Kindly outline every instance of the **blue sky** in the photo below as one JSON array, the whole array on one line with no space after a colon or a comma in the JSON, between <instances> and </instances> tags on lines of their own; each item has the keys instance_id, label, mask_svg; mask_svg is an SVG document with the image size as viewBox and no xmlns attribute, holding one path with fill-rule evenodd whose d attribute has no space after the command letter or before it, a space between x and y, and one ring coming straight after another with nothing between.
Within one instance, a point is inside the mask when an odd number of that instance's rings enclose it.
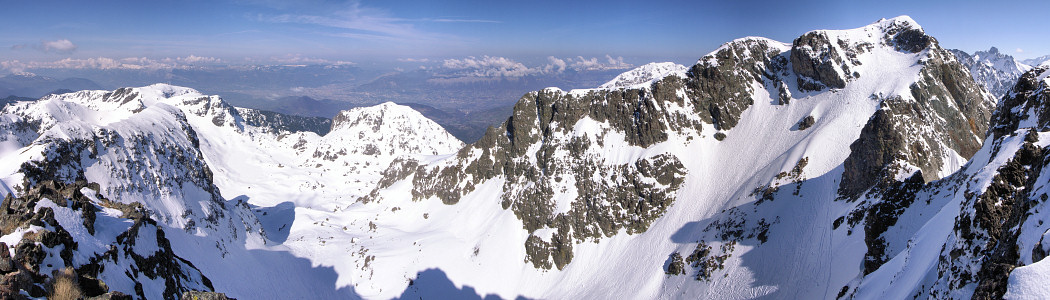
<instances>
[{"instance_id":1,"label":"blue sky","mask_svg":"<svg viewBox=\"0 0 1050 300\"><path fill-rule=\"evenodd\" d=\"M1015 57L1026 58L1050 54L1050 45L1043 15L1050 10L1049 1L841 1L432 1L337 1L311 0L290 2L265 0L211 1L39 1L0 1L0 61L53 61L67 58L186 57L215 57L227 62L309 59L354 62L403 59L439 59L475 56L511 57L521 60L557 57L622 57L634 63L656 60L690 63L725 42L742 36L763 36L787 42L807 31L818 29L842 29L860 27L879 19L909 14L946 47L963 49L970 52L994 46Z\"/></svg>"}]
</instances>

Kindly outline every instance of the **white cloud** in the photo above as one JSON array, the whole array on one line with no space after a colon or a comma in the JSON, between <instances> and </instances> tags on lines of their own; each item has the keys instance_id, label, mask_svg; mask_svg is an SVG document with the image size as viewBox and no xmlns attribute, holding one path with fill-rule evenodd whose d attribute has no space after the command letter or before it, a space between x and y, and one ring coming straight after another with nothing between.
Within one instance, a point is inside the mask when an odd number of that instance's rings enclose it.
<instances>
[{"instance_id":1,"label":"white cloud","mask_svg":"<svg viewBox=\"0 0 1050 300\"><path fill-rule=\"evenodd\" d=\"M1018 53L1022 53L1025 51L1021 48L1017 48L1016 51Z\"/></svg>"},{"instance_id":2,"label":"white cloud","mask_svg":"<svg viewBox=\"0 0 1050 300\"><path fill-rule=\"evenodd\" d=\"M633 65L624 62L622 57L618 57L614 58L609 55L605 55L605 60L603 61L596 57L592 57L588 59L578 55L575 59L567 58L566 61L570 62L569 68L579 71L600 71L611 70L628 69L633 67Z\"/></svg>"},{"instance_id":3,"label":"white cloud","mask_svg":"<svg viewBox=\"0 0 1050 300\"><path fill-rule=\"evenodd\" d=\"M44 41L41 45L45 52L49 52L70 53L77 49L77 46L67 39L60 39L62 40L50 41Z\"/></svg>"},{"instance_id":4,"label":"white cloud","mask_svg":"<svg viewBox=\"0 0 1050 300\"><path fill-rule=\"evenodd\" d=\"M462 59L448 59L444 60L443 65L446 69L457 70L458 75L481 77L520 77L533 74L538 72L538 70L532 69L519 62L503 57L482 56L480 59L472 56Z\"/></svg>"},{"instance_id":5,"label":"white cloud","mask_svg":"<svg viewBox=\"0 0 1050 300\"><path fill-rule=\"evenodd\" d=\"M488 56L476 57L472 56L461 59L445 59L442 64L445 70L452 71L450 75L476 77L518 77L541 74L559 74L571 69L577 71L600 71L628 69L634 66L624 62L622 57L614 58L608 54L602 59L596 57L586 58L579 56L572 58L560 58L552 56L547 56L547 63L539 66L532 67L505 57ZM406 59L399 59L399 61L411 61Z\"/></svg>"},{"instance_id":6,"label":"white cloud","mask_svg":"<svg viewBox=\"0 0 1050 300\"><path fill-rule=\"evenodd\" d=\"M549 56L547 60L551 63L544 67L544 73L561 73L566 69L567 65L566 61L562 59L559 59L553 56Z\"/></svg>"},{"instance_id":7,"label":"white cloud","mask_svg":"<svg viewBox=\"0 0 1050 300\"><path fill-rule=\"evenodd\" d=\"M180 62L192 64L214 64L222 62L222 60L217 58L211 57L202 57L193 55L187 56L189 57L177 58Z\"/></svg>"},{"instance_id":8,"label":"white cloud","mask_svg":"<svg viewBox=\"0 0 1050 300\"><path fill-rule=\"evenodd\" d=\"M192 55L185 57L154 59L143 57L130 57L118 59L103 57L81 59L67 58L55 61L46 62L32 61L23 62L18 60L0 61L0 69L8 70L15 73L22 72L31 69L98 69L102 70L115 69L126 69L130 70L151 69L164 69L185 68L192 67L196 65L221 63L223 60L212 57L204 57Z\"/></svg>"}]
</instances>

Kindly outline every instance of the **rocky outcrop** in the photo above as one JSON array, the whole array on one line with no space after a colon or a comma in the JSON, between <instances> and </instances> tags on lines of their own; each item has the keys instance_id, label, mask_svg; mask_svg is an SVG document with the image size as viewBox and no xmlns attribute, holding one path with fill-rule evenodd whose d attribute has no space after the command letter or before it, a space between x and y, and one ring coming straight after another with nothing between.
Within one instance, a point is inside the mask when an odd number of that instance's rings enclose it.
<instances>
[{"instance_id":1,"label":"rocky outcrop","mask_svg":"<svg viewBox=\"0 0 1050 300\"><path fill-rule=\"evenodd\" d=\"M953 231L959 238L946 246L942 254L944 261L938 269L948 283L948 287L975 286L973 299L1001 299L1007 291L1010 274L1015 268L1038 261L1046 257L1042 238L1034 245L1023 245L1022 238L1023 234L1042 236L1043 230L1026 231L1026 228L1040 228L1046 219L1039 212L1044 209L1047 198L1045 188L1046 166L1050 164L1050 151L1039 145L1039 133L1050 131L1047 123L1050 119L1045 113L1048 109L1046 70L1037 68L1026 73L999 105L988 134L991 141L990 149L991 155L1007 157L1006 162L994 169L994 175L985 189L974 192L967 192ZM1015 152L1003 153L1004 144L1021 142Z\"/></svg>"},{"instance_id":2,"label":"rocky outcrop","mask_svg":"<svg viewBox=\"0 0 1050 300\"><path fill-rule=\"evenodd\" d=\"M694 109L703 121L714 124L716 129L725 130L733 128L739 121L740 114L754 103L752 84L766 81L781 82L788 74L788 60L784 52L786 46L776 41L759 38L745 38L728 43L702 59L687 72L686 87ZM786 103L790 98L790 93L785 90L781 102Z\"/></svg>"},{"instance_id":3,"label":"rocky outcrop","mask_svg":"<svg viewBox=\"0 0 1050 300\"><path fill-rule=\"evenodd\" d=\"M841 89L849 82L861 75L853 70L863 63L857 58L877 46L870 42L849 40L850 36L837 36L828 31L811 31L793 41L790 53L791 69L798 75L797 82L799 89L803 91L818 91L826 88ZM864 29L877 31L881 36L880 44L888 45L901 52L916 53L927 49L936 44L936 40L929 36L909 18L898 18L890 20L883 20Z\"/></svg>"},{"instance_id":4,"label":"rocky outcrop","mask_svg":"<svg viewBox=\"0 0 1050 300\"><path fill-rule=\"evenodd\" d=\"M1044 131L1050 127L1050 108L1046 107L1050 99L1050 89L1047 85L1046 77L1050 74L1050 68L1044 67L1035 68L1021 76L1015 86L999 103L995 113L992 117L991 136L996 139L1006 136L1020 128L1025 127L1033 128L1039 131Z\"/></svg>"},{"instance_id":5,"label":"rocky outcrop","mask_svg":"<svg viewBox=\"0 0 1050 300\"><path fill-rule=\"evenodd\" d=\"M119 299L123 297L118 291L110 292L106 280L132 280L137 288L133 292L141 298L147 298L142 289L142 284L158 280L165 283L163 295L165 299L174 299L185 290L206 288L211 289L210 281L188 261L174 255L162 229L145 214L140 205L121 204L107 199L97 192L99 184L80 182L69 184L47 180L31 186L21 197L7 196L0 207L0 234L22 233L21 241L14 247L14 257L8 256L7 245L0 243L0 273L4 274L0 282L0 295L15 297L24 292L34 297L44 296L43 284L59 279L60 269L68 268L70 276L68 280L77 286L76 292L86 298ZM106 251L96 254L78 247L82 243L99 243L100 239L93 236L95 222L101 208L109 208L124 212L123 217L133 221L133 225L119 235ZM81 223L72 224L59 222L55 217L56 210L69 210L81 218ZM81 226L88 235L73 237L66 226ZM115 278L111 277L106 269L127 270L128 274ZM87 261L73 259L73 253L88 257ZM135 244L144 240L143 251ZM53 265L57 260L61 265Z\"/></svg>"},{"instance_id":6,"label":"rocky outcrop","mask_svg":"<svg viewBox=\"0 0 1050 300\"><path fill-rule=\"evenodd\" d=\"M308 117L283 114L269 111L244 108L237 108L239 115L243 118L245 123L252 126L263 128L275 133L302 132L313 132L322 136L328 133L331 129L332 120L327 118L319 117Z\"/></svg>"},{"instance_id":7,"label":"rocky outcrop","mask_svg":"<svg viewBox=\"0 0 1050 300\"><path fill-rule=\"evenodd\" d=\"M198 291L190 291L182 294L180 300L235 300L237 299L227 297L225 294L221 293L210 292Z\"/></svg>"},{"instance_id":8,"label":"rocky outcrop","mask_svg":"<svg viewBox=\"0 0 1050 300\"><path fill-rule=\"evenodd\" d=\"M846 217L850 228L863 223L866 250L862 274L873 276L856 285L852 283L843 288L840 297L885 294L885 283L872 290L863 291L866 284L877 282L886 274L923 273L926 278L920 283L913 283L912 296L942 298L1002 299L1007 296L1012 285L1043 284L1018 281L1012 274L1021 268L1046 258L1049 249L1042 238L1050 229L1045 209L1047 204L1046 166L1050 164L1050 154L1040 137L1050 130L1039 114L1046 109L1045 96L1040 96L1047 83L1044 70L1034 70L1024 75L1030 79L1019 83L999 105L986 132L986 141L968 167L943 179L926 183L926 170L915 170L906 181L883 180L858 199L863 199ZM964 102L957 105L964 114L969 106ZM908 157L901 155L896 159L899 163L909 161ZM935 222L930 212L945 218ZM931 231L938 231L945 235L929 236ZM928 256L929 252L939 250L938 256ZM835 221L837 227L843 223L841 219ZM903 263L885 263L892 260Z\"/></svg>"},{"instance_id":9,"label":"rocky outcrop","mask_svg":"<svg viewBox=\"0 0 1050 300\"><path fill-rule=\"evenodd\" d=\"M798 85L801 90L817 91L826 87L835 88L844 88L847 82L853 75L851 70L852 62L848 63L844 56L849 55L856 56L855 51L863 51L865 47L860 47L855 50L851 49L842 49L831 40L827 33L820 31L813 31L806 34L794 40L790 57L792 69L798 75ZM841 46L848 46L844 41Z\"/></svg>"},{"instance_id":10,"label":"rocky outcrop","mask_svg":"<svg viewBox=\"0 0 1050 300\"><path fill-rule=\"evenodd\" d=\"M851 153L844 163L844 172L839 191L845 198L856 199L871 187L887 187L898 176L909 177L916 169L921 170L926 182L939 178L945 164L944 159L957 155L967 159L981 147L982 137L991 116L993 100L966 73L965 69L947 52L934 45L920 72L921 79L910 87L911 95L882 98L873 94L873 99L881 102L880 108L869 120L863 129L859 138L850 146Z\"/></svg>"},{"instance_id":11,"label":"rocky outcrop","mask_svg":"<svg viewBox=\"0 0 1050 300\"><path fill-rule=\"evenodd\" d=\"M805 130L809 128L814 125L816 119L812 116L806 116L796 124L796 129L802 131L800 130Z\"/></svg>"},{"instance_id":12,"label":"rocky outcrop","mask_svg":"<svg viewBox=\"0 0 1050 300\"><path fill-rule=\"evenodd\" d=\"M537 268L562 268L572 260L572 244L612 235L625 228L628 233L641 233L669 207L685 175L685 169L677 157L667 154L648 156L629 163L611 163L599 153L606 143L623 143L637 147L647 147L666 140L670 132L699 132L700 122L683 113L668 114L671 108L688 105L676 93L683 85L683 79L673 76L654 83L650 89L593 90L583 94L546 90L527 94L516 104L513 115L500 127L492 129L478 142L459 151L455 158L442 165L430 166L411 160L397 160L390 166L376 191L361 201L377 201L378 190L410 177L413 184L412 196L418 200L437 198L447 204L454 204L484 181L504 177L502 207L513 211L530 234L543 229L556 231L550 238L531 235L525 244L529 259ZM572 134L574 126L580 122L594 122L609 129L578 135ZM572 189L575 196L559 205L554 199ZM611 132L622 133L624 140L611 140Z\"/></svg>"}]
</instances>

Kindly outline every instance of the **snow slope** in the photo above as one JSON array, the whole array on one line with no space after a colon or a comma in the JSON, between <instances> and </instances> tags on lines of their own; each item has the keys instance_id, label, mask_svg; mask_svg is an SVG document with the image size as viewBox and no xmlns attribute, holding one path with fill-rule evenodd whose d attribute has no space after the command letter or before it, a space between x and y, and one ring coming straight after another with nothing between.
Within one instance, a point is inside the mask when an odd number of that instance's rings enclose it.
<instances>
[{"instance_id":1,"label":"snow slope","mask_svg":"<svg viewBox=\"0 0 1050 300\"><path fill-rule=\"evenodd\" d=\"M101 195L122 203L141 203L165 234L173 253L193 264L215 289L236 298L519 298L840 298L968 297L977 291L1011 290L1008 295L1037 290L1042 268L1030 250L1016 273L974 283L975 271L987 265L979 243L1004 237L992 226L969 238L958 216L987 216L974 194L987 195L998 171L1026 147L1046 147L1042 133L1031 143L1024 128L1045 129L1041 108L1022 90L1013 105L1001 106L989 131L994 98L978 86L960 62L906 15L855 29L812 31L789 43L754 37L730 41L688 68L668 63L649 64L623 74L598 88L564 91L552 88L526 94L515 106L513 116L473 145L465 145L412 109L389 103L339 113L327 135L252 126L218 97L163 84L112 91L78 92L7 106L0 117L0 177L6 194L20 195L44 178L99 183ZM1016 241L1026 249L1042 246L1043 227L1029 218ZM56 206L63 227L76 221L65 208ZM112 243L108 231L92 235L99 245ZM14 243L29 227L0 238ZM153 292L163 283L138 279ZM153 244L145 241L137 251L150 251ZM1029 76L1045 84L1046 73ZM133 280L113 286L126 291Z\"/></svg>"},{"instance_id":2,"label":"snow slope","mask_svg":"<svg viewBox=\"0 0 1050 300\"><path fill-rule=\"evenodd\" d=\"M862 268L867 250L863 234L849 234L856 226L834 226L835 219L880 200L845 201L838 191L851 147L876 112L914 101L913 85L937 85L927 79L922 66L939 62L957 64L952 56L932 42L916 49L910 36L900 38L901 32L922 32L911 18L899 17L854 30L812 32L813 41L787 44L761 38L745 38L730 43L701 59L691 76L713 76L704 78L668 79L640 87L639 98L599 89L564 92L552 88L524 96L516 107L514 116L501 128L453 156L412 171L416 163L396 164L387 172L411 174L388 177L395 182L378 190L379 200L369 205L404 208L414 198L423 206L440 201L466 211L488 207L495 210L484 229L445 223L428 227L427 236L454 233L456 239L441 246L461 255L437 256L423 246L419 254L378 255L375 265L399 264L397 269L381 268L393 278L438 268L457 285L470 286L480 295L493 294L503 297L570 298L749 298L763 296L779 298L834 298L842 287L865 275ZM594 228L618 227L616 198L606 198L585 188L593 184L620 190L615 175L562 172L562 166L575 170L595 163L614 169L623 164L644 165L672 157L684 166L684 182L675 189L661 183L638 191L643 199L655 199L672 189L675 197L666 209L632 215L623 227L592 236ZM905 159L899 172L888 176L902 180L924 167L929 181L958 170L966 160L959 149L919 123L900 123L920 126L904 137L920 146L939 150L939 163L920 167ZM708 109L703 80L721 80L732 84L743 78L743 89L728 94L748 101L711 102L721 113L709 117L694 112ZM421 234L406 223L428 222L380 214L377 233L388 242L417 239ZM671 253L691 256L685 277L664 274ZM624 108L640 123L616 124L620 119L601 119ZM984 121L993 99L978 90L971 106L983 107ZM492 173L470 171L491 161L513 167ZM613 209L611 225L585 217L603 214L603 208ZM801 77L795 63L813 63L812 77ZM966 131L959 134L979 146L981 133ZM812 127L799 131L798 122L810 115L815 121ZM792 52L806 46L811 56L797 59ZM584 224L564 226L563 218ZM409 259L416 263L406 266L396 263ZM575 145L601 141L581 149ZM665 128L650 137L651 128ZM569 119L557 112L583 117ZM742 107L738 116L726 114ZM839 66L824 70L824 63ZM494 250L500 256L484 256Z\"/></svg>"},{"instance_id":3,"label":"snow slope","mask_svg":"<svg viewBox=\"0 0 1050 300\"><path fill-rule=\"evenodd\" d=\"M148 210L149 216L163 224L174 253L193 262L208 278L250 278L254 280L213 280L215 289L244 297L254 298L281 295L292 298L306 294L327 297L357 296L350 287L335 285L336 277L309 262L313 249L304 250L289 238L312 246L303 236L289 234L307 221L292 224L292 220L312 218L315 209L326 212L353 202L362 195L358 192L375 183L390 160L399 155L417 153L429 155L454 151L463 145L437 125L407 107L390 104L344 112L347 122L336 122L332 131L323 137L311 132L288 132L246 125L237 112L216 96L207 96L188 88L159 84L146 87L71 93L8 106L3 112L3 180L6 193L19 194L43 179L76 180L99 183L102 195L121 203L140 203ZM112 286L135 296L134 284ZM310 236L324 232L311 225ZM289 273L300 280L288 283ZM159 284L164 291L163 281L143 284ZM414 137L400 132L420 133ZM318 190L328 185L338 187ZM74 262L74 268L85 262ZM29 169L22 162L32 163Z\"/></svg>"},{"instance_id":4,"label":"snow slope","mask_svg":"<svg viewBox=\"0 0 1050 300\"><path fill-rule=\"evenodd\" d=\"M686 67L681 65L669 62L661 63L650 63L636 68L621 74L611 80L599 87L605 89L624 88L636 88L643 87L671 75L675 75L681 77L685 77Z\"/></svg>"}]
</instances>

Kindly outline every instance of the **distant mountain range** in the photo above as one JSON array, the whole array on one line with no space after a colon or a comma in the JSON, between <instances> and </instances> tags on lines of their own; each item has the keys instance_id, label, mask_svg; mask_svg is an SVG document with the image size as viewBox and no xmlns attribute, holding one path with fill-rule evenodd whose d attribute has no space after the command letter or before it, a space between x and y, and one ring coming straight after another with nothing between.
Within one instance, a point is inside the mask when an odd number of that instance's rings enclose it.
<instances>
[{"instance_id":1,"label":"distant mountain range","mask_svg":"<svg viewBox=\"0 0 1050 300\"><path fill-rule=\"evenodd\" d=\"M1001 97L1014 86L1021 74L1032 68L1031 65L1024 64L1016 61L1012 56L1001 53L996 47L992 47L987 51L977 51L972 55L960 50L950 50L960 61L963 65L967 67L976 81L982 85L997 98Z\"/></svg>"},{"instance_id":2,"label":"distant mountain range","mask_svg":"<svg viewBox=\"0 0 1050 300\"><path fill-rule=\"evenodd\" d=\"M27 75L15 75L0 76L0 98L10 96L15 96L31 98L38 98L51 93L59 93L63 91L72 91L101 89L101 86L90 80L82 78L75 78L57 79L45 76Z\"/></svg>"},{"instance_id":3,"label":"distant mountain range","mask_svg":"<svg viewBox=\"0 0 1050 300\"><path fill-rule=\"evenodd\" d=\"M1021 63L1031 66L1039 66L1049 61L1050 61L1050 55L1046 55L1035 58L1022 60Z\"/></svg>"}]
</instances>

